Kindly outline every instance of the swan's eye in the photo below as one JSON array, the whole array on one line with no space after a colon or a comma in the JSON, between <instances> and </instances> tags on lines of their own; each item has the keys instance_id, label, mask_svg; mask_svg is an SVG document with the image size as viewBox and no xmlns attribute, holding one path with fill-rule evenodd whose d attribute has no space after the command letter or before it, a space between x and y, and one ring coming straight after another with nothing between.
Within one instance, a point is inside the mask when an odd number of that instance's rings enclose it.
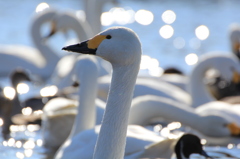
<instances>
[{"instance_id":1,"label":"swan's eye","mask_svg":"<svg viewBox=\"0 0 240 159\"><path fill-rule=\"evenodd\" d=\"M107 35L106 38L107 39L111 39L112 38L111 35Z\"/></svg>"}]
</instances>

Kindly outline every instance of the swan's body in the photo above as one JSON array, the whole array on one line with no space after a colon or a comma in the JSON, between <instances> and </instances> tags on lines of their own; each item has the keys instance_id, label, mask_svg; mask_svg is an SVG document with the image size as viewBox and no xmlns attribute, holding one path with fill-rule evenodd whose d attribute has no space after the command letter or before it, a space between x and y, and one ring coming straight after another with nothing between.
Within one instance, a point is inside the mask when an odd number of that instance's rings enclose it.
<instances>
[{"instance_id":1,"label":"swan's body","mask_svg":"<svg viewBox=\"0 0 240 159\"><path fill-rule=\"evenodd\" d=\"M129 124L145 125L150 123L151 119L158 118L163 118L169 121L178 121L185 125L190 127L195 130L199 133L201 137L207 138L210 140L207 140L209 144L217 144L225 145L229 143L229 141L233 141L237 139L233 137L240 135L240 130L239 126L236 126L236 132L235 132L227 126L234 123L239 124L239 116L237 119L237 113L230 111L224 115L224 111L222 111L222 114L216 112L218 111L213 111L210 105L202 106L195 110L195 109L166 98L156 96L152 96L148 95L149 96L142 96L134 99L131 109L129 117ZM136 116L142 117L137 119ZM232 116L235 115L235 118Z\"/></svg>"},{"instance_id":2,"label":"swan's body","mask_svg":"<svg viewBox=\"0 0 240 159\"><path fill-rule=\"evenodd\" d=\"M128 114L130 109L132 96L134 87L139 69L141 56L141 45L139 40L136 34L131 30L126 28L120 27L114 27L116 28L111 28L97 35L92 39L86 42L80 43L82 44L73 45L63 48L65 50L89 54L95 54L103 58L111 63L113 68L112 82L111 85L103 119L100 132L99 133L96 144L93 156L97 159L104 158L104 159L123 158L124 154L126 140L128 120ZM67 158L73 158L75 157L80 158L86 154L82 150L86 148L90 151L96 143L90 145L86 145L83 147L75 147L76 153L69 153L67 147L59 150L55 158L61 158L62 155L69 154ZM68 146L75 145L74 142L81 143L80 139L75 139L70 143L66 145ZM95 129L88 130L94 133ZM81 136L81 133L76 136ZM122 49L123 46L126 49ZM90 133L86 133L87 135Z\"/></svg>"},{"instance_id":3,"label":"swan's body","mask_svg":"<svg viewBox=\"0 0 240 159\"><path fill-rule=\"evenodd\" d=\"M140 96L149 94L154 95L165 97L185 104L189 104L191 101L191 99L188 93L180 88L169 83L155 78L139 77L138 77L136 82L133 98ZM98 83L99 90L98 91L98 97L103 100L105 101L107 98L108 91L110 83L110 76L106 76L99 78Z\"/></svg>"},{"instance_id":4,"label":"swan's body","mask_svg":"<svg viewBox=\"0 0 240 159\"><path fill-rule=\"evenodd\" d=\"M97 89L97 76L98 74L96 60L92 57L86 56L79 56L75 63L74 68L71 72L70 77L76 76L77 80L81 85L78 91L78 100L69 99L61 97L50 100L45 106L43 110L42 123L43 136L44 146L53 150L56 150L66 139L69 135L70 131L72 130L72 135L81 131L95 127L95 123L100 124L103 114L105 105L102 101L98 100L95 101ZM98 111L97 120L96 117L96 103ZM60 133L59 130L62 126L64 128ZM72 128L74 118L75 120L74 128Z\"/></svg>"},{"instance_id":5,"label":"swan's body","mask_svg":"<svg viewBox=\"0 0 240 159\"><path fill-rule=\"evenodd\" d=\"M56 12L52 10L47 10L46 12L42 12L36 15L33 19L32 25L31 28L31 33L33 40L33 41L36 46L38 50L29 47L23 46L2 46L0 49L0 53L1 59L0 57L0 62L3 67L0 68L0 76L3 77L7 77L14 71L18 68L20 68L28 70L33 74L43 81L47 82L46 81L51 75L57 63L60 58L49 46L45 44L44 39L41 35L40 29L43 23L44 23L50 20L56 16Z\"/></svg>"}]
</instances>

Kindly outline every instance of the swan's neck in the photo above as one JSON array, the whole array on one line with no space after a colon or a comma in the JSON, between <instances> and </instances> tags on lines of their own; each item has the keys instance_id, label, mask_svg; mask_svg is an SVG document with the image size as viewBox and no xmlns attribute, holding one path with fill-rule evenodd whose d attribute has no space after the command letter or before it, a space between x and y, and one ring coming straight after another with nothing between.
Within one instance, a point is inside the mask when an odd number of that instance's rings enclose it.
<instances>
[{"instance_id":1,"label":"swan's neck","mask_svg":"<svg viewBox=\"0 0 240 159\"><path fill-rule=\"evenodd\" d=\"M134 99L129 116L129 124L146 125L153 119L159 117L172 121L178 121L185 125L190 126L196 129L199 129L198 124L195 123L199 121L200 121L200 115L196 114L193 108L187 106L174 101L156 96L142 96L144 97L139 97Z\"/></svg>"},{"instance_id":2,"label":"swan's neck","mask_svg":"<svg viewBox=\"0 0 240 159\"><path fill-rule=\"evenodd\" d=\"M96 122L96 113L95 102L97 91L97 71L95 70L88 70L87 73L80 75L80 81L79 94L78 99L79 97L77 111L78 111L77 115L75 119L74 124L69 137L70 138L82 131L88 129L90 129L94 127Z\"/></svg>"},{"instance_id":3,"label":"swan's neck","mask_svg":"<svg viewBox=\"0 0 240 159\"><path fill-rule=\"evenodd\" d=\"M117 67L113 66L112 82L111 83L109 94L105 111L104 117L102 123L101 129L98 137L95 149L94 156L95 159L122 159L124 156L124 152L126 141L126 136L128 121L128 117L132 99L134 87L139 67L139 65L128 67Z\"/></svg>"},{"instance_id":4,"label":"swan's neck","mask_svg":"<svg viewBox=\"0 0 240 159\"><path fill-rule=\"evenodd\" d=\"M102 15L103 7L106 2L105 1L107 0L85 0L85 9L86 19L89 24L92 28L94 34L96 34L100 32L101 32L102 28L100 18L101 13Z\"/></svg>"},{"instance_id":5,"label":"swan's neck","mask_svg":"<svg viewBox=\"0 0 240 159\"><path fill-rule=\"evenodd\" d=\"M35 45L43 56L45 60L46 63L44 68L42 68L46 70L45 71L46 77L49 77L52 73L54 70L56 65L60 58L46 43L48 41L44 41L44 38L42 38L41 31L41 27L43 24L44 23L52 17L49 18L47 14L40 17L34 21L32 26L31 29L31 33L32 39Z\"/></svg>"},{"instance_id":6,"label":"swan's neck","mask_svg":"<svg viewBox=\"0 0 240 159\"><path fill-rule=\"evenodd\" d=\"M74 31L77 35L79 41L84 41L88 39L94 35L88 23L86 23L78 19L76 16L69 13L70 15L65 17L67 24L68 22L68 27Z\"/></svg>"},{"instance_id":7,"label":"swan's neck","mask_svg":"<svg viewBox=\"0 0 240 159\"><path fill-rule=\"evenodd\" d=\"M209 60L205 60L207 61L203 61L197 66L192 70L192 73L190 77L190 81L189 90L192 97L192 107L197 108L195 107L199 107L198 106L211 101L214 101L214 98L211 96L204 83L204 79L206 71L211 68L211 61Z\"/></svg>"}]
</instances>

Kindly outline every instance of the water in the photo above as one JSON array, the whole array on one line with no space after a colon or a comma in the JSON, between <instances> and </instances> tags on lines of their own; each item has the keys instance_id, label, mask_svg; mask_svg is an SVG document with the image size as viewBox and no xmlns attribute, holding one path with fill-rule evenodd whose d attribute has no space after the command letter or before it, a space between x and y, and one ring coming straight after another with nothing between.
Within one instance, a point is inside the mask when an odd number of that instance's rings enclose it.
<instances>
[{"instance_id":1,"label":"water","mask_svg":"<svg viewBox=\"0 0 240 159\"><path fill-rule=\"evenodd\" d=\"M122 7L126 9L131 9L136 12L141 9L149 10L154 14L154 21L149 25L142 25L136 22L124 25L125 26L133 29L139 36L141 40L143 48L143 53L157 59L160 63L160 67L166 68L170 66L177 67L185 73L189 73L191 66L187 65L184 57L190 53L195 53L199 56L208 52L217 50L226 51L230 51L230 44L228 34L229 25L234 22L240 22L240 16L239 11L240 1L236 0L181 0L183 1L175 0L143 0L139 1L119 0L118 7ZM1 0L0 3L0 19L1 23L0 28L1 32L0 40L0 44L21 45L25 45L34 47L29 34L29 27L31 22L31 18L35 12L36 6L43 1L37 0L33 1L29 0L16 1L12 0L6 1ZM5 141L0 137L0 158L6 158L10 159L19 158L28 158L35 159L44 158L44 150L41 145L41 137L40 130L30 131L27 127L23 127L19 130L12 132L12 139ZM161 18L162 13L167 10L171 10L175 12L176 16L176 20L170 25L174 28L174 33L172 37L168 39L162 38L159 34L159 29L166 24ZM69 1L65 0L47 0L46 2L52 7L61 10L76 10L83 9L82 1L74 0ZM210 151L212 150L221 152L221 153L226 152L240 157L239 151L240 145L230 145L227 147L207 147L206 149ZM206 40L198 40L195 34L195 30L199 25L204 25L208 27L210 34ZM51 42L55 44L54 48L58 50L63 46L65 38L57 35ZM174 40L181 38L183 42L183 46L179 49L174 46ZM115 5L109 4L104 7L104 11L108 11ZM115 23L109 26L120 25ZM63 55L63 54L60 50L58 54ZM104 26L103 29L110 27L108 26Z\"/></svg>"}]
</instances>

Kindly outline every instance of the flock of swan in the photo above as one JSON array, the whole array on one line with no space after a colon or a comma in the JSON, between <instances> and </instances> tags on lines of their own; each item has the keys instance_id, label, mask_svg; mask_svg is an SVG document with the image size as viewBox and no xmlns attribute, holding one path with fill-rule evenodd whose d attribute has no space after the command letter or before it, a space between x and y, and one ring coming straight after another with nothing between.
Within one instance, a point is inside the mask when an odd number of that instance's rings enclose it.
<instances>
[{"instance_id":1,"label":"flock of swan","mask_svg":"<svg viewBox=\"0 0 240 159\"><path fill-rule=\"evenodd\" d=\"M1 47L0 58L0 64L8 67L0 67L0 77L7 77L18 68L25 70L30 74L29 80L39 79L45 85L56 85L60 91L76 83L80 86L72 93L65 96L56 97L48 101L43 108L41 128L44 147L53 153L54 159L73 159L78 158L111 159L160 158L171 158L174 153L178 159L188 159L193 152L210 158L203 149L200 138L206 139L209 145L225 146L229 143L239 144L240 140L240 105L219 101L210 93L204 81L207 71L214 69L219 71L222 79L228 82L238 83L240 71L239 54L239 42L237 36L240 32L235 26L231 38L233 46L233 53L213 52L203 55L193 68L189 77L181 76L181 84L172 81L177 75L164 75L159 78L138 76L142 53L141 43L136 33L131 29L124 27L112 27L101 32L94 24L84 22L76 18L74 14L67 12L62 13L50 9L36 15L33 19L31 34L37 49L17 46L13 51L11 47ZM78 35L78 40L83 42L63 47L64 51L75 52L60 58L46 42L46 37L41 36L41 26L47 22L51 22L52 31L48 38L58 31L71 29ZM174 139L165 138L144 127L153 123L153 119L163 118L167 121L177 121L190 128L189 132ZM94 5L98 11L99 5Z\"/></svg>"}]
</instances>

